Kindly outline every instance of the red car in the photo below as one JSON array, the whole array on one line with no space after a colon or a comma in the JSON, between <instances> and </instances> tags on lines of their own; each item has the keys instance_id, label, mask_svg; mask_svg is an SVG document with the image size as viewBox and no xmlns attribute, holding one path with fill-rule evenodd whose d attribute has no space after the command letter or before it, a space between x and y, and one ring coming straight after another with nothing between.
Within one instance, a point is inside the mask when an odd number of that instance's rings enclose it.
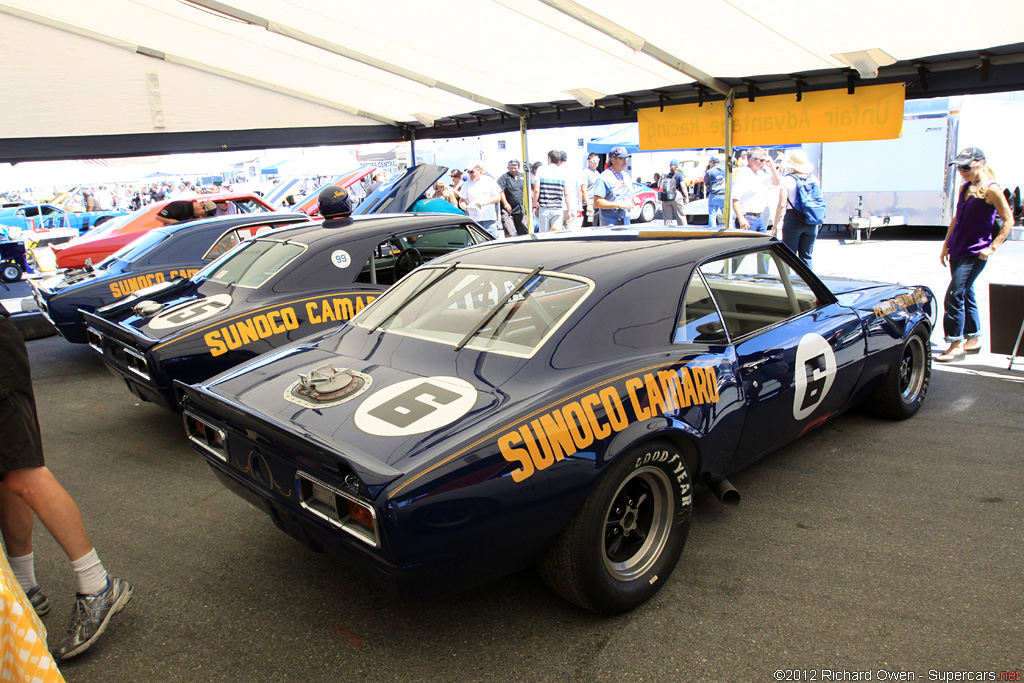
<instances>
[{"instance_id":1,"label":"red car","mask_svg":"<svg viewBox=\"0 0 1024 683\"><path fill-rule=\"evenodd\" d=\"M73 268L85 266L88 259L97 264L107 256L120 249L153 228L160 227L164 224L156 218L156 214L173 200L167 200L147 205L134 213L112 219L108 221L78 238L62 244L52 246L58 268ZM201 195L197 198L214 202L228 200L236 207L237 213L249 213L276 210L256 195L248 193L220 193L218 194Z\"/></svg>"},{"instance_id":2,"label":"red car","mask_svg":"<svg viewBox=\"0 0 1024 683\"><path fill-rule=\"evenodd\" d=\"M363 180L367 176L377 171L377 167L372 165L363 165L354 170L339 176L330 184L346 188L350 188L359 181ZM318 199L320 190L324 189L326 184L308 195L297 204L288 210L306 213L313 218L320 218Z\"/></svg>"}]
</instances>

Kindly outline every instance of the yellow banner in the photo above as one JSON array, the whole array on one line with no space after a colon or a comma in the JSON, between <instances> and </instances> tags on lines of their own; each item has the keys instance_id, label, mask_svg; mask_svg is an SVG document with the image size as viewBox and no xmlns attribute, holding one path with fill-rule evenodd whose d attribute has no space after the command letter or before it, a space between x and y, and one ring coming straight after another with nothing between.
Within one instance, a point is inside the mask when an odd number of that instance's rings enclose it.
<instances>
[{"instance_id":1,"label":"yellow banner","mask_svg":"<svg viewBox=\"0 0 1024 683\"><path fill-rule=\"evenodd\" d=\"M857 87L854 94L848 94L846 89L804 93L800 102L795 101L795 95L758 96L754 102L736 97L733 120L733 146L797 144L819 142L891 139L899 137L902 127L905 95L903 83ZM639 147L644 151L714 147L725 148L725 103L721 100L700 105L694 104L668 106L662 111L658 108L638 109Z\"/></svg>"}]
</instances>

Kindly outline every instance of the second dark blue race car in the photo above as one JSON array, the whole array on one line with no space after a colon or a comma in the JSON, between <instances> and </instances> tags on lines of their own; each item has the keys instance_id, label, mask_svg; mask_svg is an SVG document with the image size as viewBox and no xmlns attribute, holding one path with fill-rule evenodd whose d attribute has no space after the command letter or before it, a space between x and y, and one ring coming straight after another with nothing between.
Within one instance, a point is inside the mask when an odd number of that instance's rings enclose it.
<instances>
[{"instance_id":1,"label":"second dark blue race car","mask_svg":"<svg viewBox=\"0 0 1024 683\"><path fill-rule=\"evenodd\" d=\"M186 222L170 225L141 234L140 238L105 259L94 267L73 270L47 278L30 281L36 303L43 314L64 338L73 343L86 343L85 326L78 310L93 311L142 289L168 281L188 278L239 242L261 230L308 221L308 216L297 213L273 213L267 212Z\"/></svg>"}]
</instances>

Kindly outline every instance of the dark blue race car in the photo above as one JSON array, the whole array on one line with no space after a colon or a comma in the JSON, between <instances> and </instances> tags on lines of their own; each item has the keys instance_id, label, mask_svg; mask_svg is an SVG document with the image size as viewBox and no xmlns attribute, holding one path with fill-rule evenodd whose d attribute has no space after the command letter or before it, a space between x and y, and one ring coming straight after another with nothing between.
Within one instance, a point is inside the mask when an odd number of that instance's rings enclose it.
<instances>
[{"instance_id":1,"label":"dark blue race car","mask_svg":"<svg viewBox=\"0 0 1024 683\"><path fill-rule=\"evenodd\" d=\"M239 242L261 230L309 221L308 215L295 213L260 213L180 223L149 231L93 268L77 269L55 276L30 282L36 303L43 314L64 338L75 343L86 343L85 326L78 310L93 311L142 289L168 281L190 277Z\"/></svg>"},{"instance_id":2,"label":"dark blue race car","mask_svg":"<svg viewBox=\"0 0 1024 683\"><path fill-rule=\"evenodd\" d=\"M335 221L286 227L248 241L185 281L159 284L91 313L82 313L88 326L89 343L100 353L110 369L124 378L133 394L172 410L179 408L172 381L198 382L255 356L308 335L336 327L353 316L406 273L431 258L492 239L466 216L439 214L358 217L344 226Z\"/></svg>"},{"instance_id":3,"label":"dark blue race car","mask_svg":"<svg viewBox=\"0 0 1024 683\"><path fill-rule=\"evenodd\" d=\"M937 309L929 289L814 277L781 243L755 233L609 230L491 243L435 260L410 274L344 327L282 348L198 385L181 388L187 435L225 485L270 514L275 524L310 547L338 554L409 598L434 597L470 587L536 563L544 579L566 599L599 612L623 612L646 601L668 580L687 538L694 487L712 487L726 502L738 496L725 480L730 474L857 404L894 420L913 416L925 398L931 370L929 339Z\"/></svg>"}]
</instances>

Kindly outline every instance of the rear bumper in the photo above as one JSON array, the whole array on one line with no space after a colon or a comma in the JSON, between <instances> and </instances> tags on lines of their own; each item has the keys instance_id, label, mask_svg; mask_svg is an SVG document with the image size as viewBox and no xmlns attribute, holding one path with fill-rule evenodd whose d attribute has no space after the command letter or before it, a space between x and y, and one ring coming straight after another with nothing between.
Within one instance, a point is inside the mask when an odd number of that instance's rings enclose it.
<instances>
[{"instance_id":1,"label":"rear bumper","mask_svg":"<svg viewBox=\"0 0 1024 683\"><path fill-rule=\"evenodd\" d=\"M96 327L84 325L85 341L99 354L110 371L124 380L130 392L141 399L156 404L175 413L179 410L178 397L171 386L162 386L158 383L159 378L153 376L148 362L144 353L112 337Z\"/></svg>"}]
</instances>

